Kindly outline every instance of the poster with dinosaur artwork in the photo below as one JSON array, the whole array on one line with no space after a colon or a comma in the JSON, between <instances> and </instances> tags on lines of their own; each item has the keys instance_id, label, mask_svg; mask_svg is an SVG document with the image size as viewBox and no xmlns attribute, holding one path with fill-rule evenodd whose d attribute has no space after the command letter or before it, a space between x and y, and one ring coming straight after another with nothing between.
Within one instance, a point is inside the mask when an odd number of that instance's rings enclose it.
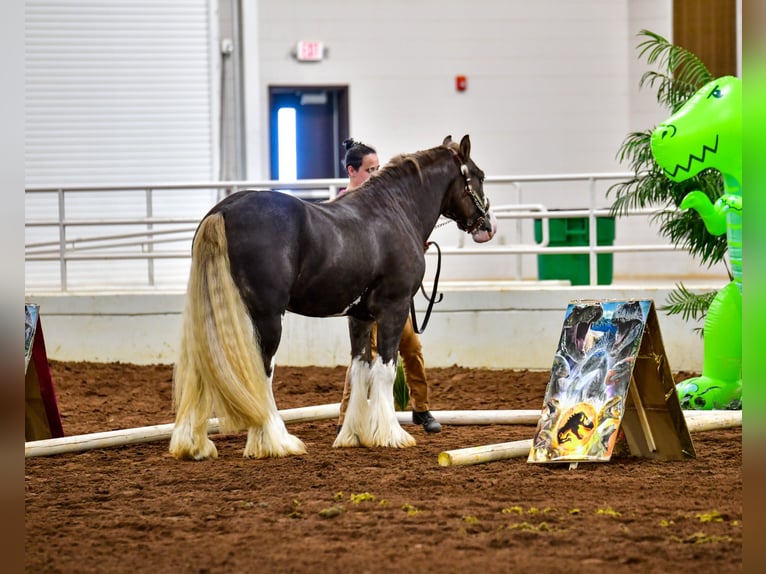
<instances>
[{"instance_id":1,"label":"poster with dinosaur artwork","mask_svg":"<svg viewBox=\"0 0 766 574\"><path fill-rule=\"evenodd\" d=\"M38 322L39 306L26 304L25 307L25 372L27 370L32 353L33 342Z\"/></svg>"},{"instance_id":2,"label":"poster with dinosaur artwork","mask_svg":"<svg viewBox=\"0 0 766 574\"><path fill-rule=\"evenodd\" d=\"M528 462L566 462L585 461L602 462L610 459L619 437L627 435L628 448L634 454L666 458L683 458L694 453L677 396L662 342L655 310L651 300L611 301L572 301L567 308ZM625 413L630 424L621 432ZM641 375L638 380L634 377L639 371ZM663 435L676 437L668 439Z\"/></svg>"}]
</instances>

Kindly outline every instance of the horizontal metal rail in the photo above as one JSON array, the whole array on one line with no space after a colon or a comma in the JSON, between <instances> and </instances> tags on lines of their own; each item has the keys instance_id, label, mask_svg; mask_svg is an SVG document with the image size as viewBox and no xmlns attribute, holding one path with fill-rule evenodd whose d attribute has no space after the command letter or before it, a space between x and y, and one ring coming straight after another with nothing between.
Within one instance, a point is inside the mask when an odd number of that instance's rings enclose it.
<instances>
[{"instance_id":1,"label":"horizontal metal rail","mask_svg":"<svg viewBox=\"0 0 766 574\"><path fill-rule=\"evenodd\" d=\"M154 260L189 258L191 241L200 219L185 217L155 217L153 206L158 193L178 190L215 192L218 200L234 192L251 189L268 189L290 193L311 201L332 199L347 182L343 179L314 179L288 182L266 181L190 182L156 184L110 185L29 186L26 190L27 195L55 194L58 203L57 218L27 220L24 225L29 229L54 228L58 230L58 239L27 242L25 256L27 262L59 261L61 291L67 291L68 281L67 261L147 260L149 287L154 285ZM485 186L491 196L491 188L506 184L517 194L519 202L493 206L493 212L499 220L541 220L588 217L589 221L589 246L551 246L548 225L542 224L542 241L529 244L521 243L521 230L517 228L518 245L486 245L465 247L462 233L457 244L441 246L441 254L470 256L556 254L589 254L591 284L597 284L597 255L626 252L654 252L673 251L679 248L669 244L597 245L597 218L612 216L611 210L596 207L596 183L606 181L624 181L635 177L632 173L588 173L584 174L493 176L486 177ZM146 196L145 217L87 218L69 218L65 217L67 196L83 192L106 196L121 192L140 192ZM521 203L522 184L578 181L588 183L588 209L549 209L544 203ZM95 236L72 236L73 230L96 227L106 228L142 225L142 230L120 233L106 233ZM653 216L665 210L630 210L622 216ZM156 245L186 243L188 247L181 249L155 249ZM426 255L433 256L436 252L429 250Z\"/></svg>"}]
</instances>

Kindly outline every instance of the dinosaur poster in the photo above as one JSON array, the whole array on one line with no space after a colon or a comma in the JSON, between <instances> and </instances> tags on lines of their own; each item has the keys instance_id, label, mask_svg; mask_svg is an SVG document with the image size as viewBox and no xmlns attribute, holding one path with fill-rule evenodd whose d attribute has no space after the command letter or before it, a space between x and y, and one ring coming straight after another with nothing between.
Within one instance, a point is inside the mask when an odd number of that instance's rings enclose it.
<instances>
[{"instance_id":1,"label":"dinosaur poster","mask_svg":"<svg viewBox=\"0 0 766 574\"><path fill-rule=\"evenodd\" d=\"M37 326L38 320L39 306L35 305L25 305L25 371L27 370L32 353L33 341Z\"/></svg>"},{"instance_id":2,"label":"dinosaur poster","mask_svg":"<svg viewBox=\"0 0 766 574\"><path fill-rule=\"evenodd\" d=\"M677 395L672 390L674 385L662 342L655 310L652 300L607 301L574 301L568 305L528 462L546 463L550 462L609 461L620 436L624 437L631 454L661 458L682 458L695 455Z\"/></svg>"}]
</instances>

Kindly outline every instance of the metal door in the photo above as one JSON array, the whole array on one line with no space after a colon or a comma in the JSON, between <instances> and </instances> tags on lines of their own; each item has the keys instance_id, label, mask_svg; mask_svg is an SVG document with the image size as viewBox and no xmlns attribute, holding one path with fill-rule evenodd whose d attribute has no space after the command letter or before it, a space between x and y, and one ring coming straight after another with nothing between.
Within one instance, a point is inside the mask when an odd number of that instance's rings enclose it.
<instances>
[{"instance_id":1,"label":"metal door","mask_svg":"<svg viewBox=\"0 0 766 574\"><path fill-rule=\"evenodd\" d=\"M270 131L270 170L272 179L293 179L337 178L345 175L342 166L342 141L348 137L348 87L269 87Z\"/></svg>"}]
</instances>

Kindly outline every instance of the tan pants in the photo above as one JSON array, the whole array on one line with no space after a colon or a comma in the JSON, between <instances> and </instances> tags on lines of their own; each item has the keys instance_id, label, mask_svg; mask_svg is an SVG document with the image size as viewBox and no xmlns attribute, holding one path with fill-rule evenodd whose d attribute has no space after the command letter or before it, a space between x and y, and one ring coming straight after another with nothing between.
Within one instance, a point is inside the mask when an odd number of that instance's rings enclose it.
<instances>
[{"instance_id":1,"label":"tan pants","mask_svg":"<svg viewBox=\"0 0 766 574\"><path fill-rule=\"evenodd\" d=\"M411 404L414 410L420 412L429 410L430 389L427 382L421 343L419 336L415 333L410 316L407 321L404 327L398 350L402 357L406 380L409 390ZM346 373L338 423L339 425L343 423L350 395L349 368ZM371 336L371 343L373 358L377 355L377 325L373 325Z\"/></svg>"}]
</instances>

